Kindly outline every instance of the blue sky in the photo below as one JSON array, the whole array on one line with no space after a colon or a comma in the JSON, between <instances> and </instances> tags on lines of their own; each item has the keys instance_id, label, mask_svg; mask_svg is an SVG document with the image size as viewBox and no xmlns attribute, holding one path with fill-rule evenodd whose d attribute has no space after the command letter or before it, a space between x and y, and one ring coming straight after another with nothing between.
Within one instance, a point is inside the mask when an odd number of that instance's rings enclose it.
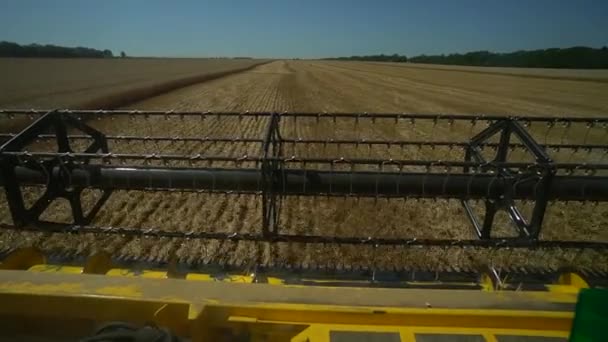
<instances>
[{"instance_id":1,"label":"blue sky","mask_svg":"<svg viewBox=\"0 0 608 342\"><path fill-rule=\"evenodd\" d=\"M333 0L219 0L215 1L193 0L99 0L95 1L77 0L0 0L0 39L22 43L48 43L70 46L84 46L110 49L116 54L123 50L133 56L193 56L320 57L383 53L397 53L409 55L460 52L479 50L504 51L581 45L599 47L608 45L608 1L604 0Z\"/></svg>"}]
</instances>

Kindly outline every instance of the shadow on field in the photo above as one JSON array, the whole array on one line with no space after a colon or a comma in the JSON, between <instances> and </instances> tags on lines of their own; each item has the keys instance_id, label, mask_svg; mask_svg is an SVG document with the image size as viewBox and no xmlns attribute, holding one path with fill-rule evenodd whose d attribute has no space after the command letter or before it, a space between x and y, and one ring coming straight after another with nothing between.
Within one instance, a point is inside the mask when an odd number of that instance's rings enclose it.
<instances>
[{"instance_id":1,"label":"shadow on field","mask_svg":"<svg viewBox=\"0 0 608 342\"><path fill-rule=\"evenodd\" d=\"M200 83L209 81L247 71L272 61L268 60L245 67L226 71L188 77L144 87L132 89L118 93L100 97L91 100L85 101L68 109L81 110L89 110L100 109L109 110L127 106L134 103L153 97L161 95L177 89ZM26 118L22 119L10 119L0 118L0 133L16 133L20 131L30 124L31 120Z\"/></svg>"}]
</instances>

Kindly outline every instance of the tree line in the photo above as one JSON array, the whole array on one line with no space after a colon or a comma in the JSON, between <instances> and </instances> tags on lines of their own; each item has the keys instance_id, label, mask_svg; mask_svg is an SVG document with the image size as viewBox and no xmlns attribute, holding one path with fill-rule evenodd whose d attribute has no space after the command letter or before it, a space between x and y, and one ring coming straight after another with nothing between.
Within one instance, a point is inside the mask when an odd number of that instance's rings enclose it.
<instances>
[{"instance_id":1,"label":"tree line","mask_svg":"<svg viewBox=\"0 0 608 342\"><path fill-rule=\"evenodd\" d=\"M571 48L557 48L510 52L511 53L497 53L486 51L478 51L461 54L437 55L422 55L410 58L396 54L392 55L383 55L357 56L333 58L328 59L336 60L371 61L404 62L436 64L471 66L516 67L541 68L561 68L584 69L608 69L608 47L599 48L581 47L573 47Z\"/></svg>"},{"instance_id":2,"label":"tree line","mask_svg":"<svg viewBox=\"0 0 608 342\"><path fill-rule=\"evenodd\" d=\"M0 44L0 57L22 57L65 58L110 58L114 57L112 51L107 49L101 50L83 47L65 47L53 45L43 45L37 44L21 45L13 42L1 41ZM125 53L121 52L120 57L126 57Z\"/></svg>"},{"instance_id":3,"label":"tree line","mask_svg":"<svg viewBox=\"0 0 608 342\"><path fill-rule=\"evenodd\" d=\"M325 58L328 60L336 60L357 61L369 61L392 62L407 62L408 60L407 56L403 55L396 54L390 55L381 54L377 55L354 56L346 57L339 57Z\"/></svg>"}]
</instances>

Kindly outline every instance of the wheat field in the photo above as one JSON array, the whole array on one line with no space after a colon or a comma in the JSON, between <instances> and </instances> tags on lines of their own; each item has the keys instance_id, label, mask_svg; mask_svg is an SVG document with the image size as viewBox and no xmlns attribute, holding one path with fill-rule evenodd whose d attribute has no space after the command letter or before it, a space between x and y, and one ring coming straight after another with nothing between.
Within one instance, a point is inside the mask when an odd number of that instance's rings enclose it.
<instances>
[{"instance_id":1,"label":"wheat field","mask_svg":"<svg viewBox=\"0 0 608 342\"><path fill-rule=\"evenodd\" d=\"M298 61L273 61L242 72L186 87L130 104L125 108L150 110L317 112L385 112L437 114L442 113L528 115L605 116L608 111L608 80L606 72L443 67L402 64L302 60ZM251 265L279 265L294 264L309 266L411 268L483 267L490 263L499 266L593 267L607 269L608 255L585 251L550 253L543 251L487 251L368 247L249 243L145 238L103 237L90 234L72 235L7 231L0 234L0 248L34 245L48 252L65 252L88 255L102 249L122 258L138 257L151 262L163 261L175 254L182 262ZM286 199L279 223L289 233L346 236L441 238L473 238L473 231L458 201L389 201L295 197ZM261 228L261 205L259 197L201 194L160 193L116 191L96 217L94 225L188 231L259 232ZM329 123L319 125L313 120L283 123L281 128L287 138L351 138L447 141L467 141L479 129L469 127L409 125L404 123L379 122L365 128ZM260 137L265 127L263 119L206 120L122 119L94 121L90 124L106 133L115 135L168 136ZM608 205L582 203L551 203L541 238L608 241ZM48 89L29 92L25 82L11 89L13 102L0 101L10 107L71 107L76 100L89 101L86 81L77 86L66 79L67 86L54 96ZM383 147L368 151L353 150L329 151L320 145L306 150L287 150L288 154L303 156L346 155L353 157L462 160L462 152L453 150L395 149ZM153 152L192 154L255 155L259 152L255 144L207 145L194 143L151 145L123 144L116 142L109 147L114 153ZM543 128L533 128L532 132L539 141L608 143L606 128L596 127L590 133L559 128L547 134ZM177 74L169 70L189 70L197 61L183 61L190 66L169 67L156 60L155 72L140 80L135 77L103 85L104 91L118 92ZM606 161L600 153L583 155L557 154L557 160ZM254 61L217 62L215 71L251 66ZM61 222L69 217L64 205L58 204L48 216ZM0 216L6 224L11 222L5 204L0 210ZM99 90L90 84L92 93Z\"/></svg>"}]
</instances>

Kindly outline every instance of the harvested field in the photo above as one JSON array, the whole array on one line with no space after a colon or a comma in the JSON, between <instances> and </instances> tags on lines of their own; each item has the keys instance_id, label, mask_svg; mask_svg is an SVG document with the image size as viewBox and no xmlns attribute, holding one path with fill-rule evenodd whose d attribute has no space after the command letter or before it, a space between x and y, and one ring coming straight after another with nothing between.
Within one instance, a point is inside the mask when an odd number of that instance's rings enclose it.
<instances>
[{"instance_id":1,"label":"harvested field","mask_svg":"<svg viewBox=\"0 0 608 342\"><path fill-rule=\"evenodd\" d=\"M347 112L389 112L548 115L605 115L608 111L608 83L598 82L594 75L570 71L564 77L551 73L545 78L540 70L522 76L526 71L509 72L479 70L455 71L377 63L298 61L275 61L244 72L188 87L134 104L128 108L156 110ZM499 266L590 266L607 269L608 255L582 251L567 251L557 254L544 251L502 251L488 250L350 247L316 245L245 243L167 239L134 239L80 235L4 232L0 236L0 246L4 248L33 244L51 252L64 251L87 254L103 249L123 258L140 257L149 261L163 261L173 255L188 263L215 262L222 264L268 265L301 264L305 266L326 265L347 268L351 266L441 269L449 265L465 268L482 267L490 263ZM285 199L280 224L290 233L347 236L445 238L473 238L473 232L458 201L309 198ZM189 231L225 231L241 233L261 231L260 199L252 195L231 196L227 195L133 192L116 191L97 216L94 225ZM398 139L444 141L466 141L484 127L398 123L379 121L362 129L353 123L342 125L311 120L282 121L282 130L288 138L333 138ZM250 118L213 120L149 118L136 121L127 117L90 122L108 135L168 136L260 137L267 122ZM608 208L607 204L553 203L549 209L541 238L608 241ZM462 151L450 149L405 149L383 146L368 150L331 150L319 143L305 150L286 150L285 155L331 156L457 160L463 159ZM114 153L152 152L241 156L258 154L256 144L210 144L182 143L145 144L113 142L110 148ZM607 142L608 134L605 127L577 128L557 127L551 130L532 126L531 130L539 142ZM607 161L608 157L596 152L573 154L556 152L556 160ZM56 221L69 217L60 204L50 215ZM7 209L3 206L0 217L10 221Z\"/></svg>"},{"instance_id":2,"label":"harvested field","mask_svg":"<svg viewBox=\"0 0 608 342\"><path fill-rule=\"evenodd\" d=\"M0 108L108 108L115 107L183 86L203 81L209 78L244 69L263 62L259 60L235 59L180 59L158 58L96 59L72 59L0 58L0 70L3 76L0 82Z\"/></svg>"},{"instance_id":3,"label":"harvested field","mask_svg":"<svg viewBox=\"0 0 608 342\"><path fill-rule=\"evenodd\" d=\"M527 78L532 78L561 80L588 81L603 83L608 82L608 70L586 69L560 69L526 68L490 67L481 67L446 65L420 64L414 63L401 64L381 62L367 62L368 64L411 69L433 70L466 73L493 75L502 75Z\"/></svg>"}]
</instances>

